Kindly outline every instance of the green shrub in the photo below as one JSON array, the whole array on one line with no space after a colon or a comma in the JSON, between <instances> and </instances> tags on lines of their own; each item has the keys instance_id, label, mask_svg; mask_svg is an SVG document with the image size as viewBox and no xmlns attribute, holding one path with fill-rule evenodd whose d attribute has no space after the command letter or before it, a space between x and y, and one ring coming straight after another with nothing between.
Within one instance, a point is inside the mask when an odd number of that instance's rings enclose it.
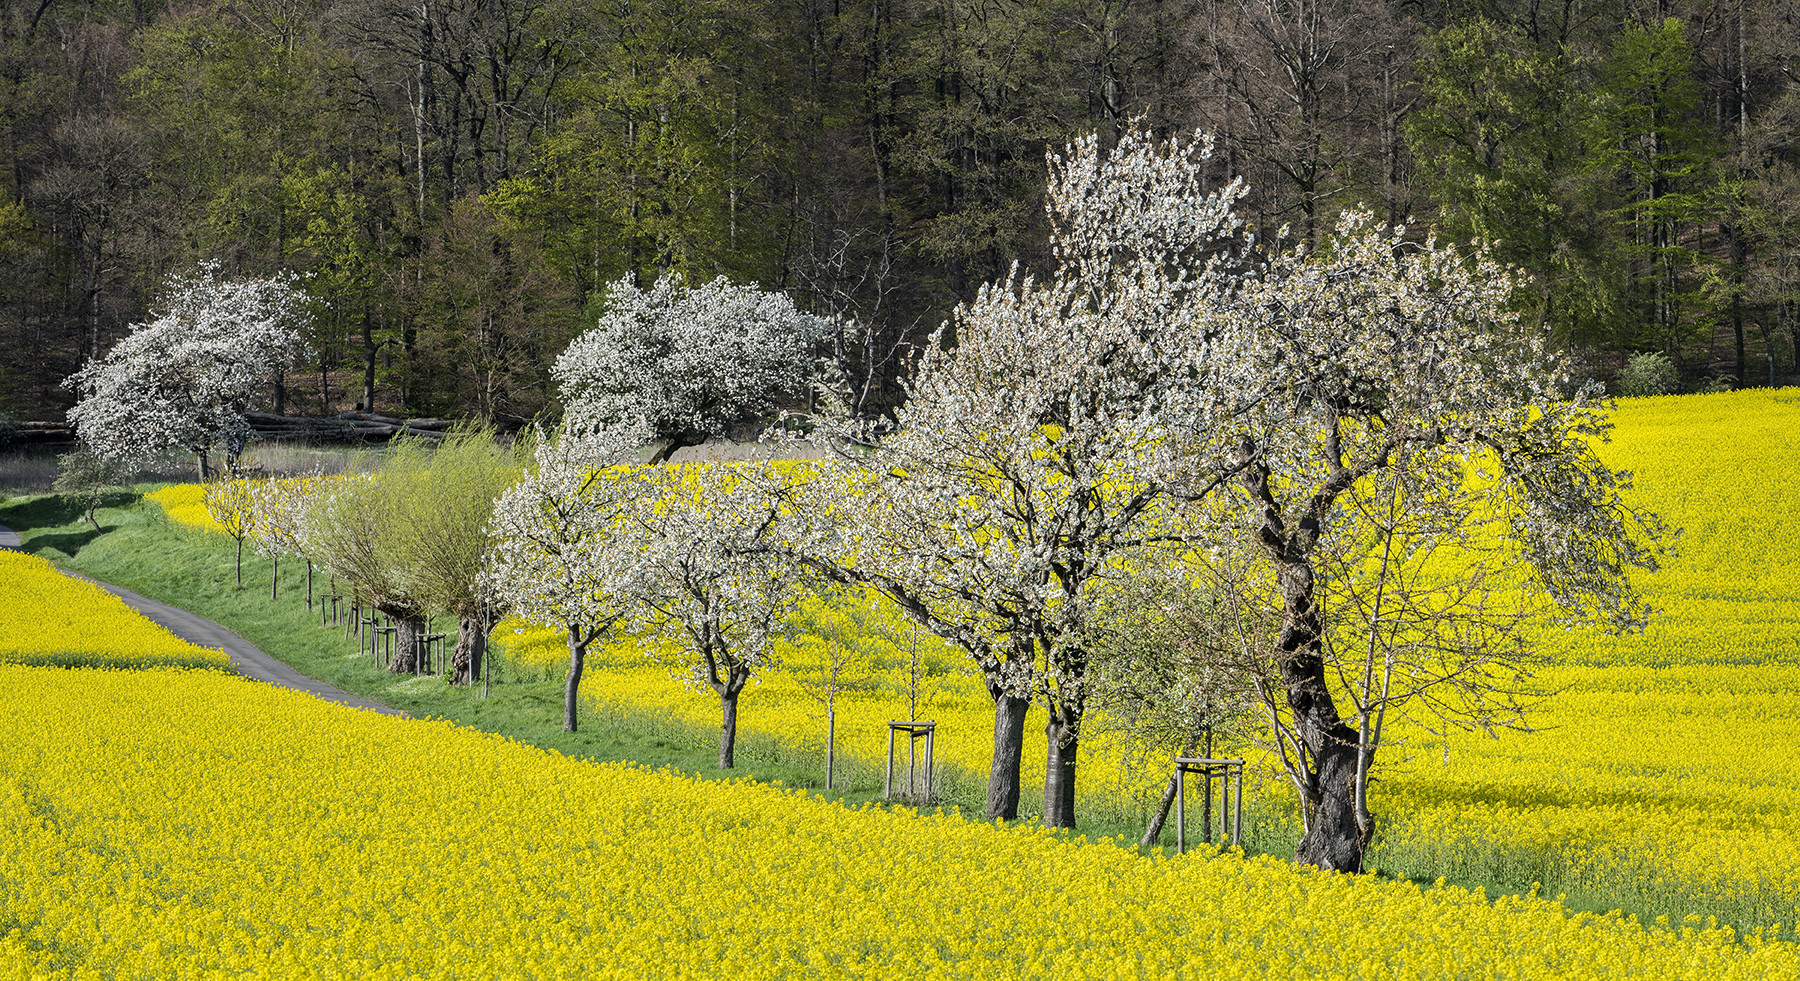
<instances>
[{"instance_id":1,"label":"green shrub","mask_svg":"<svg viewBox=\"0 0 1800 981\"><path fill-rule=\"evenodd\" d=\"M1648 396L1670 394L1679 390L1680 384L1679 372L1670 358L1663 352L1641 352L1631 355L1615 382L1615 394L1622 396Z\"/></svg>"}]
</instances>

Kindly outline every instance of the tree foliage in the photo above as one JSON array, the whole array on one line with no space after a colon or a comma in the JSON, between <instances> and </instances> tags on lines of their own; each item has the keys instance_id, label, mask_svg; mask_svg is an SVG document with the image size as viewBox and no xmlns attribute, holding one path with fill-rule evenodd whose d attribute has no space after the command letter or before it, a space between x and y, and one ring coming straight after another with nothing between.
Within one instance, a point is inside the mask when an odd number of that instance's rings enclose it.
<instances>
[{"instance_id":1,"label":"tree foliage","mask_svg":"<svg viewBox=\"0 0 1800 981\"><path fill-rule=\"evenodd\" d=\"M252 279L227 279L217 265L207 264L193 272L171 277L165 285L167 310L153 320L140 324L105 356L95 358L65 382L82 396L68 415L80 438L96 453L138 465L168 449L184 449L198 456L202 480L209 476L208 455L215 446L224 449L228 462L235 461L252 434L243 414L276 374L306 352L300 331L306 320L305 299L292 276Z\"/></svg>"},{"instance_id":2,"label":"tree foliage","mask_svg":"<svg viewBox=\"0 0 1800 981\"><path fill-rule=\"evenodd\" d=\"M829 575L878 588L933 632L971 653L996 701L995 755L988 796L989 817L1016 817L1024 715L1035 699L1049 710L1045 824L1074 826L1075 761L1088 693L1088 622L1097 598L1127 557L1174 533L1175 516L1165 507L1172 489L1188 482L1167 451L1171 433L1213 396L1190 384L1209 357L1203 294L1222 287L1198 275L1239 228L1230 206L1242 193L1236 182L1209 193L1203 173L1211 142L1160 141L1134 128L1108 153L1093 136L1052 157L1048 211L1058 266L1043 282L1016 271L960 309L925 352L890 434L838 425L839 436L867 445L867 453L846 457L841 481L861 494L855 504L820 513L814 521L844 525L839 554L812 558Z\"/></svg>"},{"instance_id":3,"label":"tree foliage","mask_svg":"<svg viewBox=\"0 0 1800 981\"><path fill-rule=\"evenodd\" d=\"M723 433L727 426L756 418L806 391L812 365L811 348L829 326L824 318L800 312L785 294L732 284L722 277L696 287L686 287L679 275L662 276L650 290L640 290L630 276L608 285L595 325L576 339L557 360L553 370L569 424L574 426L617 425L637 416L647 420L657 436L681 445Z\"/></svg>"},{"instance_id":4,"label":"tree foliage","mask_svg":"<svg viewBox=\"0 0 1800 981\"><path fill-rule=\"evenodd\" d=\"M597 640L610 634L628 611L616 587L618 574L628 563L616 536L643 491L637 481L621 469L651 433L641 424L565 431L539 442L524 474L495 501L490 536L492 549L483 582L520 619L564 630L572 657L565 683L563 731L577 731L579 687L588 649Z\"/></svg>"},{"instance_id":5,"label":"tree foliage","mask_svg":"<svg viewBox=\"0 0 1800 981\"><path fill-rule=\"evenodd\" d=\"M788 465L744 463L645 467L633 475L643 494L613 533L613 593L625 603L630 630L654 659L672 662L691 687L710 689L720 700L722 716L719 767L734 767L739 697L756 674L777 665L773 641L789 631L789 620L803 597L802 566L789 558L801 535L818 534L790 516L796 482Z\"/></svg>"}]
</instances>

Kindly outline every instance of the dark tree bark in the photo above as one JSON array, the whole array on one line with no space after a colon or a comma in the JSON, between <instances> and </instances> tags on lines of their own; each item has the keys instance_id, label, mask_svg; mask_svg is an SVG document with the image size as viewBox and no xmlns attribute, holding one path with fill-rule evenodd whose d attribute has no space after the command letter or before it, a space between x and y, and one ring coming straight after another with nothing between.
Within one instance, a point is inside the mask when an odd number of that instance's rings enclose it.
<instances>
[{"instance_id":1,"label":"dark tree bark","mask_svg":"<svg viewBox=\"0 0 1800 981\"><path fill-rule=\"evenodd\" d=\"M1002 693L995 696L995 715L993 757L987 793L986 819L990 821L997 819L1017 819L1020 796L1020 773L1025 720L1031 705L1030 699Z\"/></svg>"},{"instance_id":2,"label":"dark tree bark","mask_svg":"<svg viewBox=\"0 0 1800 981\"><path fill-rule=\"evenodd\" d=\"M457 641L451 662L452 683L458 685L469 684L480 675L485 655L488 633L485 617L459 617Z\"/></svg>"},{"instance_id":3,"label":"dark tree bark","mask_svg":"<svg viewBox=\"0 0 1800 981\"><path fill-rule=\"evenodd\" d=\"M735 739L736 732L739 691L729 691L720 695L722 718L721 737L719 750L718 765L722 770L734 768Z\"/></svg>"},{"instance_id":4,"label":"dark tree bark","mask_svg":"<svg viewBox=\"0 0 1800 981\"><path fill-rule=\"evenodd\" d=\"M241 562L242 558L243 538L239 536L236 540L235 565L235 578L236 586L241 588L242 584Z\"/></svg>"},{"instance_id":5,"label":"dark tree bark","mask_svg":"<svg viewBox=\"0 0 1800 981\"><path fill-rule=\"evenodd\" d=\"M279 559L279 555L272 555L271 588L271 601L278 599L278 581Z\"/></svg>"},{"instance_id":6,"label":"dark tree bark","mask_svg":"<svg viewBox=\"0 0 1800 981\"><path fill-rule=\"evenodd\" d=\"M1078 644L1060 644L1054 651L1056 673L1062 682L1052 690L1045 701L1048 714L1045 795L1042 822L1045 827L1073 829L1076 825L1075 796L1080 729L1085 712L1083 683L1089 664L1088 652ZM1070 576L1078 583L1078 576Z\"/></svg>"},{"instance_id":7,"label":"dark tree bark","mask_svg":"<svg viewBox=\"0 0 1800 981\"><path fill-rule=\"evenodd\" d=\"M1340 716L1326 683L1322 617L1317 605L1312 552L1337 496L1386 461L1388 450L1352 468L1338 466L1290 524L1271 488L1271 471L1260 459L1260 448L1248 440L1242 449L1243 485L1263 508L1262 519L1254 534L1256 543L1274 564L1283 605L1283 622L1278 641L1277 664L1296 735L1306 751L1296 765L1300 768L1306 830L1296 850L1296 862L1334 871L1361 872L1363 854L1373 830L1373 821L1358 822L1356 785L1360 739Z\"/></svg>"},{"instance_id":8,"label":"dark tree bark","mask_svg":"<svg viewBox=\"0 0 1800 981\"><path fill-rule=\"evenodd\" d=\"M1306 791L1307 830L1297 847L1295 861L1329 870L1360 873L1369 836L1357 821L1355 788L1359 740L1356 732L1342 721L1326 684L1321 622L1314 596L1314 572L1309 558L1279 563L1278 580L1284 607L1284 620L1279 642L1281 676L1297 730L1311 758Z\"/></svg>"},{"instance_id":9,"label":"dark tree bark","mask_svg":"<svg viewBox=\"0 0 1800 981\"><path fill-rule=\"evenodd\" d=\"M1042 822L1045 827L1074 829L1075 825L1075 797L1077 756L1079 744L1079 715L1072 719L1054 719L1046 727L1048 749L1047 753L1044 808Z\"/></svg>"},{"instance_id":10,"label":"dark tree bark","mask_svg":"<svg viewBox=\"0 0 1800 981\"><path fill-rule=\"evenodd\" d=\"M417 673L420 668L419 648L421 639L428 628L425 618L412 607L378 607L378 610L393 619L396 630L393 639L394 650L393 657L388 669L392 674Z\"/></svg>"},{"instance_id":11,"label":"dark tree bark","mask_svg":"<svg viewBox=\"0 0 1800 981\"><path fill-rule=\"evenodd\" d=\"M712 655L707 655L712 668L709 684L720 697L722 715L719 766L722 770L734 768L739 695L751 677L748 667L734 662L728 664L722 673L718 669L720 659L715 660Z\"/></svg>"},{"instance_id":12,"label":"dark tree bark","mask_svg":"<svg viewBox=\"0 0 1800 981\"><path fill-rule=\"evenodd\" d=\"M580 630L571 625L569 631L570 666L565 683L563 732L577 732L577 711L579 687L583 670L586 650L589 645L589 639L577 639L583 636Z\"/></svg>"}]
</instances>

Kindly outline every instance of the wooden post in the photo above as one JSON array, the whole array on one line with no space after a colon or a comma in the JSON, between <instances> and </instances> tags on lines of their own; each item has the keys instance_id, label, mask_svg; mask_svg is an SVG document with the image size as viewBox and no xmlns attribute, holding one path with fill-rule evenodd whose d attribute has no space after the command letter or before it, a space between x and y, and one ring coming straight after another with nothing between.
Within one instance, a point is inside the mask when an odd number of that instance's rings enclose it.
<instances>
[{"instance_id":1,"label":"wooden post","mask_svg":"<svg viewBox=\"0 0 1800 981\"><path fill-rule=\"evenodd\" d=\"M1185 854L1185 778L1186 768L1177 762L1175 772L1175 776L1177 787L1177 836L1178 854Z\"/></svg>"},{"instance_id":2,"label":"wooden post","mask_svg":"<svg viewBox=\"0 0 1800 981\"><path fill-rule=\"evenodd\" d=\"M835 710L828 706L828 735L825 788L829 790L834 788L835 740Z\"/></svg>"},{"instance_id":3,"label":"wooden post","mask_svg":"<svg viewBox=\"0 0 1800 981\"><path fill-rule=\"evenodd\" d=\"M886 768L884 778L884 800L891 798L893 762L893 756L895 733L894 727L890 724L889 730L888 749L886 760Z\"/></svg>"},{"instance_id":4,"label":"wooden post","mask_svg":"<svg viewBox=\"0 0 1800 981\"><path fill-rule=\"evenodd\" d=\"M1213 802L1211 795L1212 780L1216 775L1219 780L1219 836L1221 845L1225 844L1229 831L1229 845L1241 845L1242 786L1244 763L1243 759L1222 759L1177 757L1174 762L1174 778L1176 786L1177 832L1178 853L1185 853L1185 776L1190 773L1201 774L1205 785L1203 797L1204 841L1212 843L1211 813Z\"/></svg>"}]
</instances>

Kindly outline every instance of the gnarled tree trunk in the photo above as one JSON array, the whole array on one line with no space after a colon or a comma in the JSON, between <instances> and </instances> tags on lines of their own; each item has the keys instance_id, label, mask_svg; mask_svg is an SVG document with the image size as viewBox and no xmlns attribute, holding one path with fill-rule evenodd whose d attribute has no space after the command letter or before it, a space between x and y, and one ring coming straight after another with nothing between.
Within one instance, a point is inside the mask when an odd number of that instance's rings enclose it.
<instances>
[{"instance_id":1,"label":"gnarled tree trunk","mask_svg":"<svg viewBox=\"0 0 1800 981\"><path fill-rule=\"evenodd\" d=\"M1053 714L1052 721L1046 726L1047 742L1047 753L1044 808L1042 823L1044 827L1073 829L1075 825L1075 796L1077 755L1079 746L1080 707L1074 708L1075 716L1069 719L1066 706L1063 713Z\"/></svg>"},{"instance_id":2,"label":"gnarled tree trunk","mask_svg":"<svg viewBox=\"0 0 1800 981\"><path fill-rule=\"evenodd\" d=\"M998 819L1011 820L1017 818L1020 795L1022 748L1026 717L1031 705L1030 699L1002 692L995 695L995 713L993 755L987 790L986 820Z\"/></svg>"},{"instance_id":3,"label":"gnarled tree trunk","mask_svg":"<svg viewBox=\"0 0 1800 981\"><path fill-rule=\"evenodd\" d=\"M393 657L388 669L392 674L417 673L420 669L419 651L421 638L428 629L425 618L411 607L378 607L379 611L393 619L395 630L393 637Z\"/></svg>"},{"instance_id":4,"label":"gnarled tree trunk","mask_svg":"<svg viewBox=\"0 0 1800 981\"><path fill-rule=\"evenodd\" d=\"M1315 602L1313 570L1309 558L1279 563L1278 579L1284 607L1284 621L1279 641L1281 677L1297 731L1311 758L1306 791L1307 829L1296 850L1295 861L1329 870L1360 873L1369 836L1357 821L1355 789L1359 740L1355 731L1342 721L1326 683L1323 655L1322 624Z\"/></svg>"},{"instance_id":5,"label":"gnarled tree trunk","mask_svg":"<svg viewBox=\"0 0 1800 981\"><path fill-rule=\"evenodd\" d=\"M469 684L480 675L486 649L488 628L484 617L459 617L457 641L451 660L451 682L458 685Z\"/></svg>"}]
</instances>

